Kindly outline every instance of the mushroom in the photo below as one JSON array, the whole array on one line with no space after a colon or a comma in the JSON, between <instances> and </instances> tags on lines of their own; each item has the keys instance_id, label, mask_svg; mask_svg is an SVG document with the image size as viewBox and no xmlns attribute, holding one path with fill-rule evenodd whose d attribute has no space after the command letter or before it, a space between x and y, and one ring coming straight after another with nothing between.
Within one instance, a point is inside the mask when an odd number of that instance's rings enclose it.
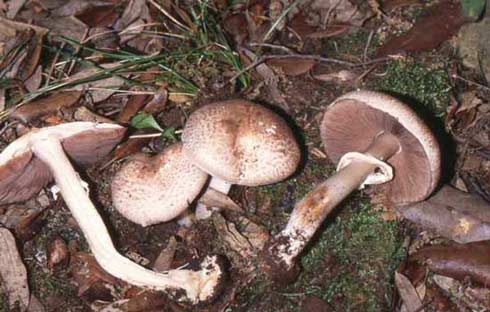
<instances>
[{"instance_id":1,"label":"mushroom","mask_svg":"<svg viewBox=\"0 0 490 312\"><path fill-rule=\"evenodd\" d=\"M219 290L223 272L217 257L206 258L201 265L201 271L183 270L175 270L159 273L154 272L136 264L119 254L113 244L103 221L83 188L77 173L73 168L68 157L80 164L88 164L96 161L110 152L122 138L125 132L123 127L112 124L99 124L88 122L73 122L45 128L33 130L10 144L0 155L0 205L27 200L39 192L41 188L54 179L68 207L77 221L97 261L108 273L133 285L182 294L182 289L190 301L195 303L213 298Z\"/></svg>"},{"instance_id":2,"label":"mushroom","mask_svg":"<svg viewBox=\"0 0 490 312\"><path fill-rule=\"evenodd\" d=\"M175 143L156 156L148 156L144 154L137 154L118 171L111 184L113 205L122 215L133 222L145 226L172 220L186 210L189 205L199 194L203 188L208 178L207 174L191 163L189 159L182 153L182 143Z\"/></svg>"},{"instance_id":3,"label":"mushroom","mask_svg":"<svg viewBox=\"0 0 490 312\"><path fill-rule=\"evenodd\" d=\"M266 244L260 255L259 265L271 278L281 282L289 281L296 277L297 269L295 259L312 237L328 214L345 198L354 190L370 184L379 184L378 188L382 190L394 205L403 205L423 200L429 196L437 184L440 173L440 151L436 140L429 129L411 109L397 99L383 93L367 91L358 91L346 94L334 101L326 110L320 127L322 140L326 150L332 161L337 163L337 173L310 191L295 207L285 228Z\"/></svg>"},{"instance_id":4,"label":"mushroom","mask_svg":"<svg viewBox=\"0 0 490 312\"><path fill-rule=\"evenodd\" d=\"M297 168L300 158L300 150L293 134L285 121L278 115L272 111L260 105L244 100L237 99L213 103L205 106L191 114L183 130L182 138L184 154L198 167L212 176L209 186L218 191L227 194L232 184L255 186L276 183L290 176ZM198 205L196 212L196 218L207 218L210 214L203 205Z\"/></svg>"}]
</instances>

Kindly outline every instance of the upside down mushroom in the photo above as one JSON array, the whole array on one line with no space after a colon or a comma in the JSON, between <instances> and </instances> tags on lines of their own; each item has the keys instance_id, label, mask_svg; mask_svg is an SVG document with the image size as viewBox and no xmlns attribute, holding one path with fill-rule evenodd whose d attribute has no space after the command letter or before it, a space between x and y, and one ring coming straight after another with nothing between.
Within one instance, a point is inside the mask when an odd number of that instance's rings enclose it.
<instances>
[{"instance_id":1,"label":"upside down mushroom","mask_svg":"<svg viewBox=\"0 0 490 312\"><path fill-rule=\"evenodd\" d=\"M96 162L109 153L124 136L125 128L112 124L100 124L89 122L73 122L34 130L14 141L0 155L0 205L24 201L33 196L54 179L67 206L78 223L98 263L110 274L133 285L180 294L184 291L185 295L181 299L187 299L193 303L212 299L219 291L224 272L218 257L208 257L202 262L200 271L184 270L174 270L158 273L147 269L120 255L114 246L104 223L82 186L81 181L70 160L82 165Z\"/></svg>"},{"instance_id":2,"label":"upside down mushroom","mask_svg":"<svg viewBox=\"0 0 490 312\"><path fill-rule=\"evenodd\" d=\"M376 184L393 204L402 205L423 200L431 194L437 184L440 173L440 153L438 143L429 129L415 113L402 102L386 94L368 91L359 91L346 94L334 101L326 110L320 128L322 140L326 151L332 161L337 162L337 173L310 191L295 207L285 228L266 244L259 257L259 265L274 281L285 282L295 278L298 271L295 260L306 245L311 239L326 217L335 207L353 191L366 185Z\"/></svg>"}]
</instances>

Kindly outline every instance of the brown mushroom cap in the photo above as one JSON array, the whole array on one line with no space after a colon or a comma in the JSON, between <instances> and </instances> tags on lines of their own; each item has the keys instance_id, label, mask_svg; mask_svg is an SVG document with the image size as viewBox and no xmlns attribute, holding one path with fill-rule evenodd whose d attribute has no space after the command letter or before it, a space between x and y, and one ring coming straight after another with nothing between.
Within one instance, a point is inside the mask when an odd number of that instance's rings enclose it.
<instances>
[{"instance_id":1,"label":"brown mushroom cap","mask_svg":"<svg viewBox=\"0 0 490 312\"><path fill-rule=\"evenodd\" d=\"M198 167L212 175L230 183L251 186L263 185L277 182L286 178L294 172L300 160L300 150L291 130L283 119L272 111L254 103L243 100L230 100L207 105L192 113L184 128L182 138L185 153L191 158Z\"/></svg>"},{"instance_id":2,"label":"brown mushroom cap","mask_svg":"<svg viewBox=\"0 0 490 312\"><path fill-rule=\"evenodd\" d=\"M27 143L27 137L36 133L43 132L59 137L66 153L74 162L85 165L97 162L109 153L122 138L125 132L125 128L117 125L99 124L88 122L73 122L34 130L14 142L5 149L0 155L0 204L7 204L17 202L21 202L27 200L39 192L39 190L52 180L52 176L48 168L44 163L34 156Z\"/></svg>"},{"instance_id":3,"label":"brown mushroom cap","mask_svg":"<svg viewBox=\"0 0 490 312\"><path fill-rule=\"evenodd\" d=\"M161 153L155 156L149 156L142 154L137 154L120 169L115 176L112 183L112 197L115 208L127 219L144 226L172 220L183 212L200 192L205 185L208 175L190 162L188 158L182 153L182 143L176 143L166 149Z\"/></svg>"},{"instance_id":4,"label":"brown mushroom cap","mask_svg":"<svg viewBox=\"0 0 490 312\"><path fill-rule=\"evenodd\" d=\"M337 163L342 155L348 152L362 152L366 150L380 132L389 132L398 138L402 150L386 161L394 168L394 178L391 182L376 186L381 188L394 204L406 204L426 199L434 189L438 181L440 173L440 153L438 144L428 127L424 123L412 110L403 103L395 98L382 93L369 91L358 91L346 94L339 98L328 107L324 115L320 130L325 149L331 160Z\"/></svg>"}]
</instances>

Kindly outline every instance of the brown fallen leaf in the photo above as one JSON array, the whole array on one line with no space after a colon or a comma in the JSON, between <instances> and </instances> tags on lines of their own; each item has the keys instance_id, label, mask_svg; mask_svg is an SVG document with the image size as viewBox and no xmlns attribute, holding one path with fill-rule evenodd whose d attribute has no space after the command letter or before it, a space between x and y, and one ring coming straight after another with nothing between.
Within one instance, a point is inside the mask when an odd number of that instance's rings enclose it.
<instances>
[{"instance_id":1,"label":"brown fallen leaf","mask_svg":"<svg viewBox=\"0 0 490 312\"><path fill-rule=\"evenodd\" d=\"M237 204L226 194L220 192L209 187L204 194L199 198L199 202L207 207L216 207L230 210L243 213L243 209Z\"/></svg>"},{"instance_id":2,"label":"brown fallen leaf","mask_svg":"<svg viewBox=\"0 0 490 312\"><path fill-rule=\"evenodd\" d=\"M226 32L231 35L234 41L238 44L242 44L248 37L248 33L247 29L248 25L246 16L243 14L230 14L224 18L223 22L223 26Z\"/></svg>"},{"instance_id":3,"label":"brown fallen leaf","mask_svg":"<svg viewBox=\"0 0 490 312\"><path fill-rule=\"evenodd\" d=\"M94 88L90 91L92 99L95 103L100 102L108 98L117 91L115 90L124 84L124 79L115 75L106 78L97 80L76 85L70 89L75 90L85 90L89 88ZM98 68L87 68L71 76L63 82L66 83L88 78L101 72L102 70ZM115 62L117 63L98 64L105 69L110 69L118 66L122 64ZM121 76L127 76L125 75L118 75Z\"/></svg>"},{"instance_id":4,"label":"brown fallen leaf","mask_svg":"<svg viewBox=\"0 0 490 312\"><path fill-rule=\"evenodd\" d=\"M88 11L95 11L95 9L101 9L102 7L113 6L115 1L105 0L92 0L88 1L72 0L64 2L62 6L56 8L51 10L51 15L56 17L71 16L79 15L84 13Z\"/></svg>"},{"instance_id":5,"label":"brown fallen leaf","mask_svg":"<svg viewBox=\"0 0 490 312\"><path fill-rule=\"evenodd\" d=\"M174 259L175 253L177 249L177 241L173 235L169 240L167 246L162 250L157 258L154 263L153 268L155 271L160 272L167 271L171 269L172 267L172 263Z\"/></svg>"},{"instance_id":6,"label":"brown fallen leaf","mask_svg":"<svg viewBox=\"0 0 490 312\"><path fill-rule=\"evenodd\" d=\"M56 267L61 267L67 264L69 260L70 253L66 244L62 238L58 235L54 235L49 242L47 248L47 264L48 268L52 269Z\"/></svg>"},{"instance_id":7,"label":"brown fallen leaf","mask_svg":"<svg viewBox=\"0 0 490 312\"><path fill-rule=\"evenodd\" d=\"M14 310L16 306L22 311L26 310L29 304L30 295L27 280L27 271L23 263L17 248L14 236L10 232L7 228L0 228L0 276L3 282L1 287L5 289L9 302L10 309Z\"/></svg>"},{"instance_id":8,"label":"brown fallen leaf","mask_svg":"<svg viewBox=\"0 0 490 312\"><path fill-rule=\"evenodd\" d=\"M120 14L116 8L115 3L112 5L97 7L93 7L82 13L75 16L89 27L109 27L113 25L119 16Z\"/></svg>"},{"instance_id":9,"label":"brown fallen leaf","mask_svg":"<svg viewBox=\"0 0 490 312\"><path fill-rule=\"evenodd\" d=\"M46 97L30 102L19 107L13 111L10 117L21 121L25 123L29 123L33 120L42 116L55 113L64 107L69 107L77 103L82 93L83 92L77 91L71 91L69 92L63 92L55 93L51 94Z\"/></svg>"},{"instance_id":10,"label":"brown fallen leaf","mask_svg":"<svg viewBox=\"0 0 490 312\"><path fill-rule=\"evenodd\" d=\"M432 272L457 279L461 281L469 277L474 283L485 286L490 284L490 241L482 241L480 242L474 242L466 244L454 244L446 246L441 245L425 247L410 256L409 261L414 261L425 264Z\"/></svg>"},{"instance_id":11,"label":"brown fallen leaf","mask_svg":"<svg viewBox=\"0 0 490 312\"><path fill-rule=\"evenodd\" d=\"M157 90L153 96L153 98L147 103L146 104L144 108L144 112L148 114L157 114L161 112L165 107L169 98L168 87L167 85L163 85Z\"/></svg>"},{"instance_id":12,"label":"brown fallen leaf","mask_svg":"<svg viewBox=\"0 0 490 312\"><path fill-rule=\"evenodd\" d=\"M421 308L422 306L422 302L415 288L408 279L402 274L395 272L395 284L399 294L402 299L405 306L407 312L422 312L425 310Z\"/></svg>"},{"instance_id":13,"label":"brown fallen leaf","mask_svg":"<svg viewBox=\"0 0 490 312\"><path fill-rule=\"evenodd\" d=\"M110 288L111 285L121 285L121 281L104 271L98 264L93 256L87 253L79 252L72 255L70 264L71 268L71 273L74 281L78 287L78 296L86 298L90 303L96 299L112 301L113 297Z\"/></svg>"},{"instance_id":14,"label":"brown fallen leaf","mask_svg":"<svg viewBox=\"0 0 490 312\"><path fill-rule=\"evenodd\" d=\"M425 16L417 20L413 28L406 33L398 37L391 38L377 50L376 56L379 57L396 54L402 52L417 52L429 50L436 48L442 43L452 37L466 21L463 15L460 2L453 2L449 0L445 0L431 6Z\"/></svg>"},{"instance_id":15,"label":"brown fallen leaf","mask_svg":"<svg viewBox=\"0 0 490 312\"><path fill-rule=\"evenodd\" d=\"M490 289L486 288L480 288L472 287L455 279L448 277L440 275L435 274L432 278L436 285L438 286L454 300L459 302L473 311L486 311L490 310Z\"/></svg>"},{"instance_id":16,"label":"brown fallen leaf","mask_svg":"<svg viewBox=\"0 0 490 312\"><path fill-rule=\"evenodd\" d=\"M233 250L239 254L246 259L250 259L254 256L253 248L251 244L246 237L241 234L237 229L234 223L228 221L219 213L214 213L212 216L212 220L215 228L221 239Z\"/></svg>"},{"instance_id":17,"label":"brown fallen leaf","mask_svg":"<svg viewBox=\"0 0 490 312\"><path fill-rule=\"evenodd\" d=\"M359 76L353 72L348 70L339 70L341 71L330 73L314 75L313 78L323 81L341 83L351 82L357 79Z\"/></svg>"},{"instance_id":18,"label":"brown fallen leaf","mask_svg":"<svg viewBox=\"0 0 490 312\"><path fill-rule=\"evenodd\" d=\"M78 121L96 122L101 123L115 123L114 121L104 116L94 113L84 106L80 106L82 107L77 108L75 112L74 113L74 119Z\"/></svg>"},{"instance_id":19,"label":"brown fallen leaf","mask_svg":"<svg viewBox=\"0 0 490 312\"><path fill-rule=\"evenodd\" d=\"M82 42L88 31L88 26L74 16L66 16L62 17L54 17L43 19L38 19L37 24L50 30L50 35L52 39L57 39L54 35L66 37L78 42Z\"/></svg>"},{"instance_id":20,"label":"brown fallen leaf","mask_svg":"<svg viewBox=\"0 0 490 312\"><path fill-rule=\"evenodd\" d=\"M479 196L463 192L448 186L444 186L437 194L425 201L414 204L407 207L401 207L397 208L401 215L405 218L427 229L433 230L440 235L460 243L463 243L486 240L490 240L490 204Z\"/></svg>"},{"instance_id":21,"label":"brown fallen leaf","mask_svg":"<svg viewBox=\"0 0 490 312\"><path fill-rule=\"evenodd\" d=\"M114 157L112 161L118 160L129 156L141 151L142 148L147 145L151 138L133 138L117 146L117 147L114 152ZM139 130L134 133L137 134L143 134L147 131L143 130Z\"/></svg>"},{"instance_id":22,"label":"brown fallen leaf","mask_svg":"<svg viewBox=\"0 0 490 312\"><path fill-rule=\"evenodd\" d=\"M27 90L32 93L32 92L36 91L40 87L42 80L42 66L38 65L36 69L32 75L26 80L25 79L24 85Z\"/></svg>"},{"instance_id":23,"label":"brown fallen leaf","mask_svg":"<svg viewBox=\"0 0 490 312\"><path fill-rule=\"evenodd\" d=\"M147 101L149 97L148 95L144 94L134 94L136 95L131 95L122 110L119 116L118 121L121 123L128 123L133 116L144 106Z\"/></svg>"},{"instance_id":24,"label":"brown fallen leaf","mask_svg":"<svg viewBox=\"0 0 490 312\"><path fill-rule=\"evenodd\" d=\"M8 78L16 78L23 81L32 76L38 64L41 53L43 39L48 30L45 28L13 21L0 17L0 42L5 43L0 46L0 74Z\"/></svg>"},{"instance_id":25,"label":"brown fallen leaf","mask_svg":"<svg viewBox=\"0 0 490 312\"><path fill-rule=\"evenodd\" d=\"M316 62L311 59L289 58L283 58L279 59L270 59L266 60L266 64L280 69L285 74L291 76L296 76L301 75L306 73L312 69Z\"/></svg>"},{"instance_id":26,"label":"brown fallen leaf","mask_svg":"<svg viewBox=\"0 0 490 312\"><path fill-rule=\"evenodd\" d=\"M28 312L45 312L45 309L43 305L39 300L37 297L32 294L31 293L29 304L27 311Z\"/></svg>"},{"instance_id":27,"label":"brown fallen leaf","mask_svg":"<svg viewBox=\"0 0 490 312\"><path fill-rule=\"evenodd\" d=\"M27 1L28 0L12 0L8 2L8 7L6 15L7 18L13 20L19 11L20 11Z\"/></svg>"}]
</instances>

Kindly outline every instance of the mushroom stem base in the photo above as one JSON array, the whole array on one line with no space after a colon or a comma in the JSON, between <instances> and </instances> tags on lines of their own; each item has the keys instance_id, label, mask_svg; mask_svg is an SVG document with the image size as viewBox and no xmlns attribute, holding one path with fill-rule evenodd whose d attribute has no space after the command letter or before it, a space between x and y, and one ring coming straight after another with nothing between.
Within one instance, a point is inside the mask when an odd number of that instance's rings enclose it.
<instances>
[{"instance_id":1,"label":"mushroom stem base","mask_svg":"<svg viewBox=\"0 0 490 312\"><path fill-rule=\"evenodd\" d=\"M210 218L214 210L215 211L219 211L220 209L216 207L208 207L204 204L198 203L196 207L196 210L195 215L197 220L201 220ZM209 188L212 188L224 194L228 194L229 191L232 185L232 184L229 183L221 179L216 177L212 177L209 183Z\"/></svg>"},{"instance_id":2,"label":"mushroom stem base","mask_svg":"<svg viewBox=\"0 0 490 312\"><path fill-rule=\"evenodd\" d=\"M76 172L68 159L58 138L48 135L44 135L40 132L31 142L33 152L49 167L67 206L78 223L98 263L110 274L133 285L147 287L158 290L170 291L177 295L179 292L185 291L185 295L191 302L196 303L201 300L207 300L215 295L214 291L222 276L222 269L215 258L209 258L201 271L181 270L172 270L167 272L157 273L136 264L118 253L114 246L104 223L98 212L87 195Z\"/></svg>"},{"instance_id":3,"label":"mushroom stem base","mask_svg":"<svg viewBox=\"0 0 490 312\"><path fill-rule=\"evenodd\" d=\"M295 266L295 259L305 246L311 239L326 217L338 204L361 185L371 173L375 171L378 166L374 163L361 160L352 160L348 165L341 169L334 175L317 186L304 197L300 202L296 204L288 223L283 231L273 238L271 243L266 245L264 251L267 256L267 261L261 262L269 262L269 268L272 261L277 267L281 267L283 271L289 271ZM398 152L399 148L398 141L390 134L381 134L376 137L371 145L364 153L375 157L381 161L388 159Z\"/></svg>"}]
</instances>

